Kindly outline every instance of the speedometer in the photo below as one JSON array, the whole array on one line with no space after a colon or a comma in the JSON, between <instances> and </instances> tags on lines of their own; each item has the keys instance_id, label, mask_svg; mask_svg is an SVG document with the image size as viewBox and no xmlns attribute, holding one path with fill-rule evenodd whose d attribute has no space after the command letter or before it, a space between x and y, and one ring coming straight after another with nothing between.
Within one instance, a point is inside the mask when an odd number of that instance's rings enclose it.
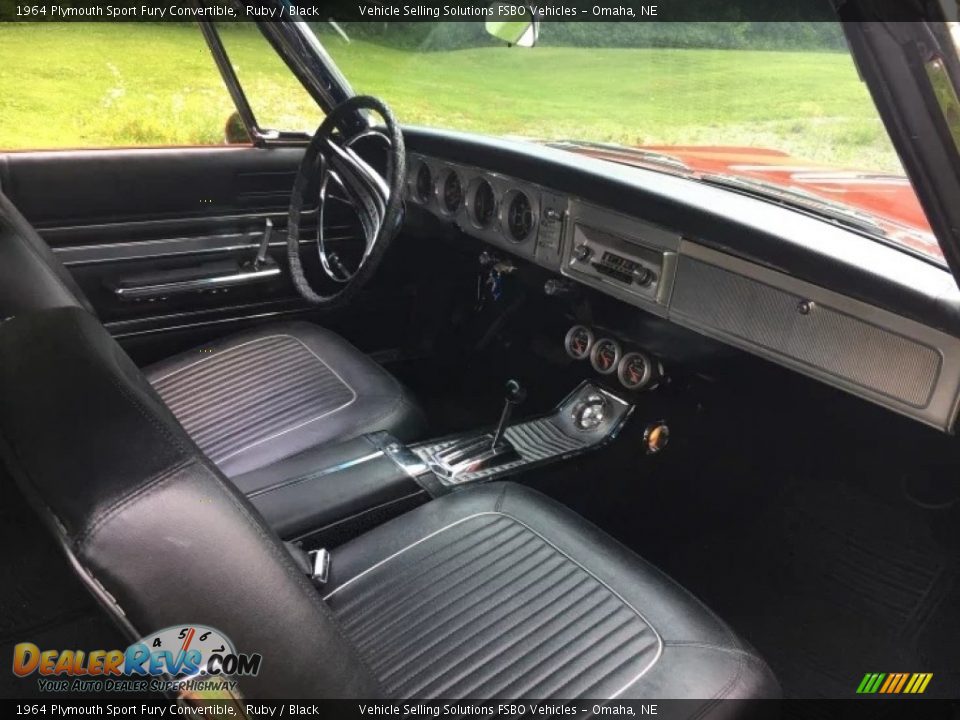
<instances>
[{"instance_id":1,"label":"speedometer","mask_svg":"<svg viewBox=\"0 0 960 720\"><path fill-rule=\"evenodd\" d=\"M597 340L592 349L590 355L591 364L596 371L601 374L608 375L616 372L619 363L622 356L622 351L621 347L615 340L608 338L602 338Z\"/></svg>"}]
</instances>

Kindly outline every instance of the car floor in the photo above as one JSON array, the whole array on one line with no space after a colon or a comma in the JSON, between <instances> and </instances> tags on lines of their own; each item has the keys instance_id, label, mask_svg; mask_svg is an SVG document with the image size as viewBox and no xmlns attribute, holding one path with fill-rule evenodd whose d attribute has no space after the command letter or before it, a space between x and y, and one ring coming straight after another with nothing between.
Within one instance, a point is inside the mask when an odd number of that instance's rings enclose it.
<instances>
[{"instance_id":1,"label":"car floor","mask_svg":"<svg viewBox=\"0 0 960 720\"><path fill-rule=\"evenodd\" d=\"M850 698L866 672L934 672L926 696L952 696L960 678L960 582L960 504L947 502L960 492L956 469L960 464L955 439L769 364L751 360L747 373L713 382L697 376L636 397L637 408L627 428L608 448L514 478L544 491L588 518L693 591L761 652L780 679L786 698ZM541 338L530 337L539 347L498 347L443 368L424 361L397 370L423 400L439 434L496 422L503 383L508 376L526 381L532 396L520 414L545 413L589 373L582 364L546 361ZM641 437L646 422L660 419L670 423L671 442L662 454L646 456ZM922 508L907 493L946 508Z\"/></svg>"}]
</instances>

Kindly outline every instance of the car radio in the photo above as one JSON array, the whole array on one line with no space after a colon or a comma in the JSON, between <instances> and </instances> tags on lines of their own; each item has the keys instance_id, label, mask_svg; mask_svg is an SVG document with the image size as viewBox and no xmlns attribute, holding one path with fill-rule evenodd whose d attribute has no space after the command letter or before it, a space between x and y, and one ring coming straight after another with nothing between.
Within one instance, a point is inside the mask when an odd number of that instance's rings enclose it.
<instances>
[{"instance_id":1,"label":"car radio","mask_svg":"<svg viewBox=\"0 0 960 720\"><path fill-rule=\"evenodd\" d=\"M564 270L566 274L584 279L599 281L607 288L615 287L627 296L665 305L669 282L663 283L664 272L672 270L672 263L667 267L671 253L641 244L593 227L578 223L573 227L572 242L565 259Z\"/></svg>"}]
</instances>

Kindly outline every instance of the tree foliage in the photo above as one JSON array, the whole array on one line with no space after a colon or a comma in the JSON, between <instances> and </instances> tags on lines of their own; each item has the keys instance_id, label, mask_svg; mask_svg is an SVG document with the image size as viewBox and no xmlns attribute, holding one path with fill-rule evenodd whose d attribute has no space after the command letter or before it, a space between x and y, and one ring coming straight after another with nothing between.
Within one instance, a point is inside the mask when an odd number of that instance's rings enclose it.
<instances>
[{"instance_id":1,"label":"tree foliage","mask_svg":"<svg viewBox=\"0 0 960 720\"><path fill-rule=\"evenodd\" d=\"M541 24L540 44L546 46L601 47L641 47L688 48L837 51L846 48L840 24L824 22L573 22L546 21ZM482 22L391 22L359 22L343 23L342 28L351 37L392 47L423 50L449 50L498 44L497 40L487 35ZM333 32L324 22L314 26L319 33Z\"/></svg>"}]
</instances>

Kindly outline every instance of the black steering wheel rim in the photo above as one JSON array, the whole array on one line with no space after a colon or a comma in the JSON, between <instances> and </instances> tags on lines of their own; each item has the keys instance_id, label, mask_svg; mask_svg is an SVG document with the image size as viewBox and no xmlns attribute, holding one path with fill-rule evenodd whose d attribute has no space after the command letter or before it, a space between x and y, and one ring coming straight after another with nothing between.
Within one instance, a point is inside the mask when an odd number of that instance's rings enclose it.
<instances>
[{"instance_id":1,"label":"black steering wheel rim","mask_svg":"<svg viewBox=\"0 0 960 720\"><path fill-rule=\"evenodd\" d=\"M400 227L403 211L403 190L405 179L405 150L402 132L389 107L379 99L371 96L355 96L338 105L322 122L304 153L294 183L288 215L288 232L287 247L292 279L300 294L309 302L320 305L347 301L371 278ZM350 274L325 247L323 237L323 205L328 187L333 182L342 188L358 214L364 234L364 253L356 270ZM300 228L303 209L311 188L319 188L318 196L321 204L318 217L317 245L322 268L340 288L326 294L311 282L304 271L300 255ZM357 137L370 131L370 126L350 131L350 124L361 110L371 110L380 115L384 124L380 130L390 144L384 178L350 147Z\"/></svg>"}]
</instances>

